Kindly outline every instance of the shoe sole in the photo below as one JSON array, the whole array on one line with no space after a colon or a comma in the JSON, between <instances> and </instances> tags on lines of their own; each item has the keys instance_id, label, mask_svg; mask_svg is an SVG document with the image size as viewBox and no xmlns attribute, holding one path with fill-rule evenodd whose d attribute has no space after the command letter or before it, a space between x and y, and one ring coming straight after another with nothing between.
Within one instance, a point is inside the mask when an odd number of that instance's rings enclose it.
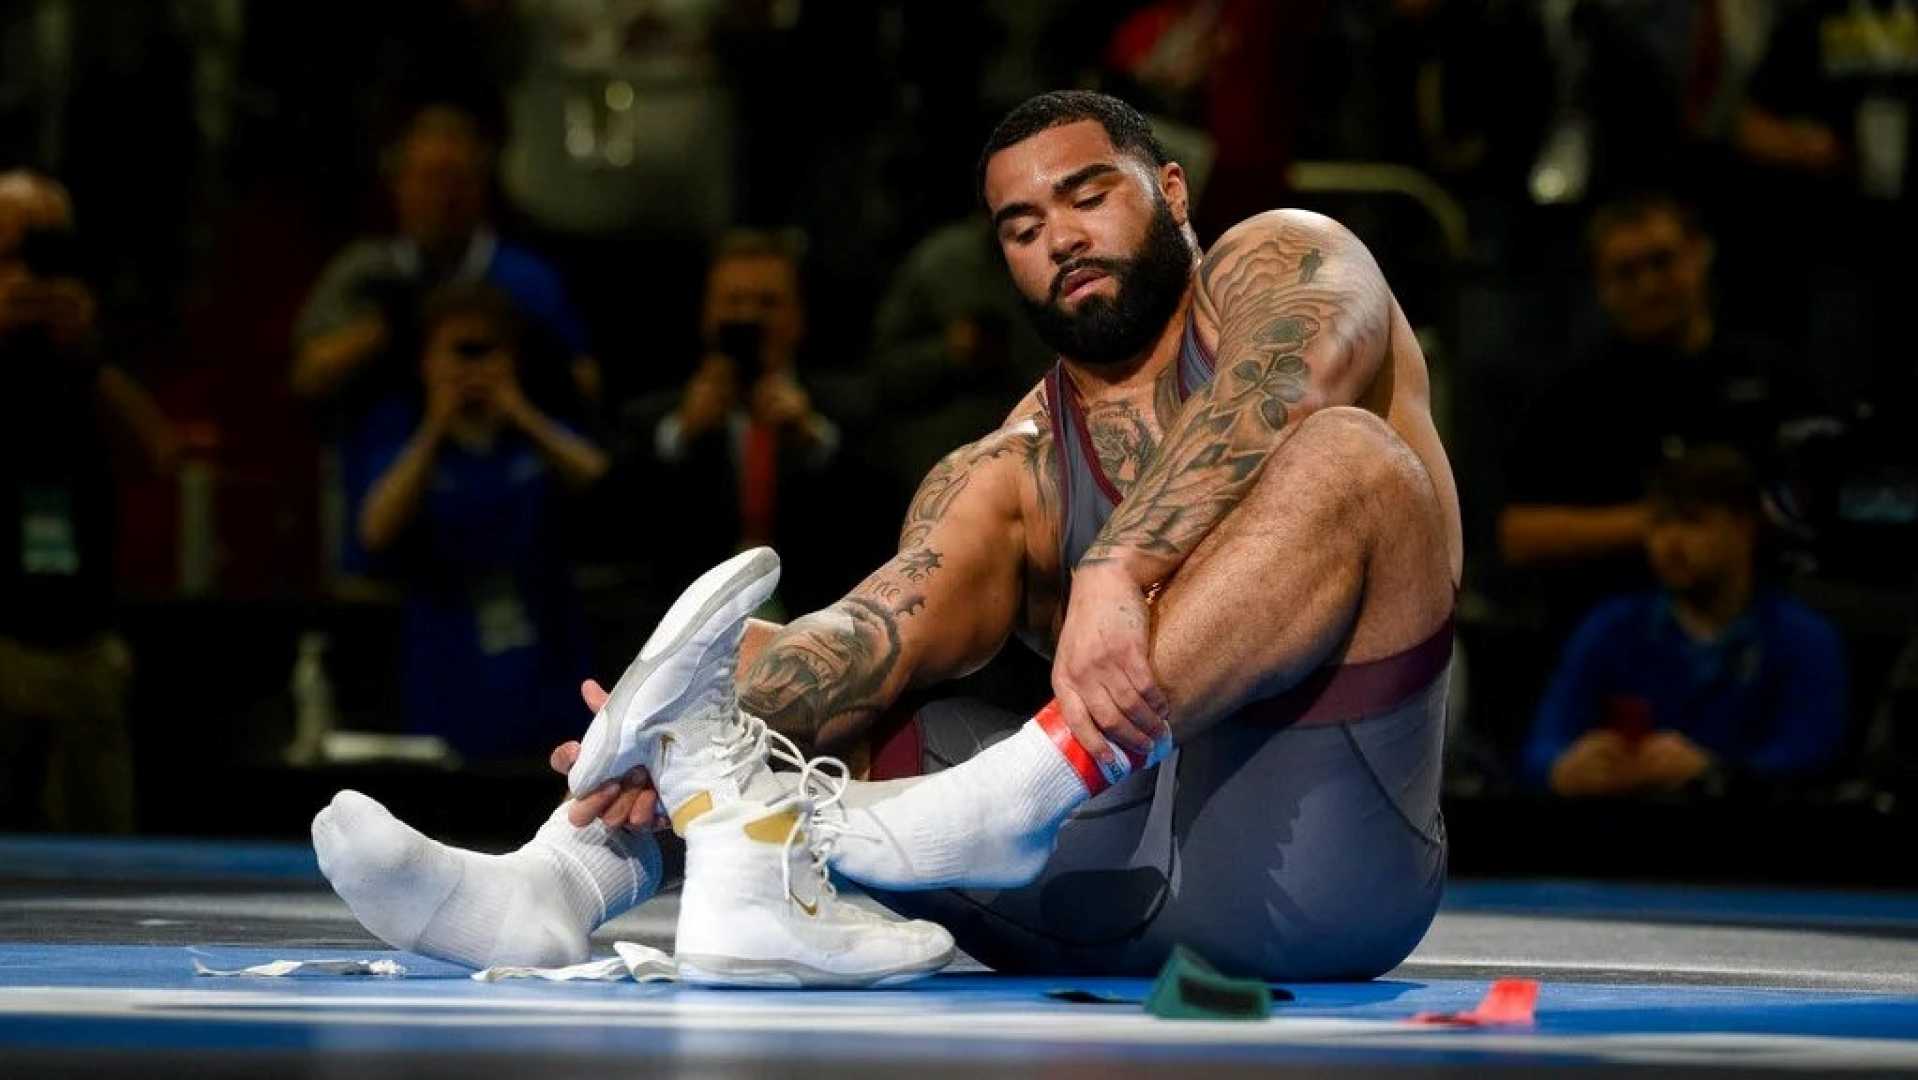
<instances>
[{"instance_id":1,"label":"shoe sole","mask_svg":"<svg viewBox=\"0 0 1918 1080\"><path fill-rule=\"evenodd\" d=\"M710 954L682 954L677 957L679 980L688 984L719 987L771 988L887 988L915 981L929 976L948 966L956 952L949 949L939 956L907 968L863 973L833 972L792 961L728 957Z\"/></svg>"},{"instance_id":2,"label":"shoe sole","mask_svg":"<svg viewBox=\"0 0 1918 1080\"><path fill-rule=\"evenodd\" d=\"M741 622L770 597L780 577L780 560L770 548L756 548L742 553L707 571L680 595L644 647L622 675L582 740L580 756L568 774L569 791L577 798L642 764L641 737L653 719L673 712L685 696L712 646L724 635L718 633L696 651L689 648L701 634Z\"/></svg>"}]
</instances>

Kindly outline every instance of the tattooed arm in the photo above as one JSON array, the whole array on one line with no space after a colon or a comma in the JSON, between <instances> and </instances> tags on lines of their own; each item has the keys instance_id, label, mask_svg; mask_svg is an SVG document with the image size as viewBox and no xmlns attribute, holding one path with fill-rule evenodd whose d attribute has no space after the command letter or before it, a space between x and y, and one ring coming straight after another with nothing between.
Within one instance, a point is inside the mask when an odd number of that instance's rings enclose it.
<instances>
[{"instance_id":1,"label":"tattooed arm","mask_svg":"<svg viewBox=\"0 0 1918 1080\"><path fill-rule=\"evenodd\" d=\"M833 747L861 735L879 713L911 687L963 674L989 661L1013 630L1021 594L1022 540L1018 475L1037 436L1029 424L1002 430L949 454L925 478L908 511L897 554L837 603L786 625L766 642L739 685L742 705L803 745Z\"/></svg>"},{"instance_id":2,"label":"tattooed arm","mask_svg":"<svg viewBox=\"0 0 1918 1080\"><path fill-rule=\"evenodd\" d=\"M1393 298L1365 246L1331 218L1285 209L1253 217L1224 234L1203 261L1195 302L1218 328L1215 378L1190 398L1164 436L1155 459L1117 509L1078 566L1117 563L1142 587L1168 576L1253 485L1266 458L1290 426L1320 407L1356 403L1378 375L1392 328Z\"/></svg>"}]
</instances>

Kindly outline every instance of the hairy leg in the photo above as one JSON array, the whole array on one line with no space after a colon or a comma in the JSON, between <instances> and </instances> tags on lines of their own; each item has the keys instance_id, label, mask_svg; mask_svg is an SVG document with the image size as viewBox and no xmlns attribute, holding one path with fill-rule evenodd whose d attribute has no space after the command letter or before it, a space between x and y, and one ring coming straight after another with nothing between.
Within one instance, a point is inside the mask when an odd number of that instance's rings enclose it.
<instances>
[{"instance_id":1,"label":"hairy leg","mask_svg":"<svg viewBox=\"0 0 1918 1080\"><path fill-rule=\"evenodd\" d=\"M1364 410L1334 407L1308 416L1268 460L1254 489L1198 546L1155 602L1150 661L1172 705L1175 738L1183 742L1250 701L1278 694L1327 663L1364 661L1400 651L1422 641L1451 613L1453 602L1442 505L1419 459L1383 420Z\"/></svg>"}]
</instances>

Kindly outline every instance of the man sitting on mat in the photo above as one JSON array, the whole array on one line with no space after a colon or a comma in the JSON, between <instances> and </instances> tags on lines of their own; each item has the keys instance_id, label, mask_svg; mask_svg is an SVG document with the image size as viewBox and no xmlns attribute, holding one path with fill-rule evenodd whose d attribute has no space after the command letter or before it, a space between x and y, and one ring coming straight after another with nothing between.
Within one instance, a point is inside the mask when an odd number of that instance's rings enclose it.
<instances>
[{"instance_id":1,"label":"man sitting on mat","mask_svg":"<svg viewBox=\"0 0 1918 1080\"><path fill-rule=\"evenodd\" d=\"M835 898L825 867L866 885L895 909L945 922L968 952L1002 968L1147 974L1182 940L1232 972L1287 978L1364 978L1395 967L1424 935L1442 891L1446 844L1437 799L1452 608L1463 556L1455 482L1430 416L1421 348L1367 250L1336 222L1296 210L1262 214L1228 231L1202 259L1190 225L1185 179L1136 112L1111 97L1068 91L1028 100L1000 123L981 160L981 190L1011 273L1060 361L998 430L950 455L930 473L908 512L897 555L836 604L777 629L745 618L778 578L773 554L751 550L706 574L681 598L609 696L586 688L598 715L582 744L555 751L575 795L519 853L486 857L433 844L357 793L343 792L314 824L322 868L367 927L392 944L474 964L567 962L584 956L592 927L658 888L658 851L644 827L661 806L688 846L678 943L682 975L707 981L795 985L887 983L937 968L954 943L937 925L884 920ZM1054 700L1030 719L951 707L920 712L922 743L972 755L936 775L879 783L846 782L829 759L803 760L789 741L840 746L867 734L901 693L977 669L1015 632L1054 657ZM800 771L773 773L767 751Z\"/></svg>"}]
</instances>

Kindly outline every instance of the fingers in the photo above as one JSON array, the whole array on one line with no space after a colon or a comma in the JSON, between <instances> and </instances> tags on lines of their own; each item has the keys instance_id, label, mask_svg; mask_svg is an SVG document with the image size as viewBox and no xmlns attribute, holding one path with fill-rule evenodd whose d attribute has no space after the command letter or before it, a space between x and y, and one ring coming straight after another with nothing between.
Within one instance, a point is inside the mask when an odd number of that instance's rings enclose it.
<instances>
[{"instance_id":1,"label":"fingers","mask_svg":"<svg viewBox=\"0 0 1918 1080\"><path fill-rule=\"evenodd\" d=\"M1158 729L1158 718L1133 687L1123 684L1106 687L1088 696L1096 700L1102 694L1106 700L1092 707L1093 718L1108 741L1141 757L1150 756L1155 735L1147 733Z\"/></svg>"},{"instance_id":2,"label":"fingers","mask_svg":"<svg viewBox=\"0 0 1918 1080\"><path fill-rule=\"evenodd\" d=\"M588 679L581 684L581 696L589 711L597 714L605 705L611 696L596 680Z\"/></svg>"},{"instance_id":3,"label":"fingers","mask_svg":"<svg viewBox=\"0 0 1918 1080\"><path fill-rule=\"evenodd\" d=\"M642 793L641 789L628 786L621 786L612 802L600 813L599 818L608 828L617 828L624 827L631 816Z\"/></svg>"},{"instance_id":4,"label":"fingers","mask_svg":"<svg viewBox=\"0 0 1918 1080\"><path fill-rule=\"evenodd\" d=\"M568 807L568 820L576 827L584 827L603 814L613 803L620 793L620 785L615 781L609 781L590 793L571 802Z\"/></svg>"},{"instance_id":5,"label":"fingers","mask_svg":"<svg viewBox=\"0 0 1918 1080\"><path fill-rule=\"evenodd\" d=\"M640 791L632 806L626 823L628 828L644 831L656 828L662 815L659 808L657 792L653 788L648 787Z\"/></svg>"},{"instance_id":6,"label":"fingers","mask_svg":"<svg viewBox=\"0 0 1918 1080\"><path fill-rule=\"evenodd\" d=\"M1112 762L1116 753L1104 737L1079 695L1070 688L1055 684L1055 697L1060 706L1060 710L1069 731L1080 744L1097 762Z\"/></svg>"},{"instance_id":7,"label":"fingers","mask_svg":"<svg viewBox=\"0 0 1918 1080\"><path fill-rule=\"evenodd\" d=\"M552 769L563 776L569 774L572 767L579 757L580 749L580 743L575 740L563 743L556 747L549 756L549 764Z\"/></svg>"}]
</instances>

